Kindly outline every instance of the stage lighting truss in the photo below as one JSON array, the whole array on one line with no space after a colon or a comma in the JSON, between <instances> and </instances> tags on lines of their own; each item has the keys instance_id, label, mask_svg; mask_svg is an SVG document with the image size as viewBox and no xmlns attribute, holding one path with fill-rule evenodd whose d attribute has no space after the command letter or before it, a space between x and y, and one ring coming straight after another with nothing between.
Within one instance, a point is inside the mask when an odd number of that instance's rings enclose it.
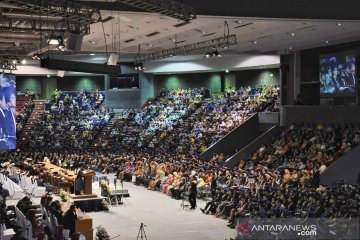
<instances>
[{"instance_id":1,"label":"stage lighting truss","mask_svg":"<svg viewBox=\"0 0 360 240\"><path fill-rule=\"evenodd\" d=\"M174 0L115 0L118 2L138 8L150 12L156 13L181 20L187 22L192 21L190 20L196 19L195 9L194 8Z\"/></svg>"},{"instance_id":2,"label":"stage lighting truss","mask_svg":"<svg viewBox=\"0 0 360 240\"><path fill-rule=\"evenodd\" d=\"M17 70L17 61L13 61L15 60L7 57L1 57L0 55L0 70L3 71L8 70L10 71Z\"/></svg>"},{"instance_id":3,"label":"stage lighting truss","mask_svg":"<svg viewBox=\"0 0 360 240\"><path fill-rule=\"evenodd\" d=\"M221 37L210 40L195 43L191 44L164 50L157 52L144 54L136 56L134 60L135 63L141 63L154 60L172 57L178 55L185 55L191 53L201 52L205 52L209 49L217 49L222 48L226 49L233 45L237 45L237 39L235 34L232 35Z\"/></svg>"},{"instance_id":4,"label":"stage lighting truss","mask_svg":"<svg viewBox=\"0 0 360 240\"><path fill-rule=\"evenodd\" d=\"M2 0L1 3L12 6L17 8L3 8L3 14L10 14L31 15L35 16L41 14L42 16L55 17L66 19L71 22L76 22L86 24L90 24L98 21L100 17L100 10L91 8L87 6L83 5L78 2L62 0L53 0L49 1L41 0Z\"/></svg>"}]
</instances>

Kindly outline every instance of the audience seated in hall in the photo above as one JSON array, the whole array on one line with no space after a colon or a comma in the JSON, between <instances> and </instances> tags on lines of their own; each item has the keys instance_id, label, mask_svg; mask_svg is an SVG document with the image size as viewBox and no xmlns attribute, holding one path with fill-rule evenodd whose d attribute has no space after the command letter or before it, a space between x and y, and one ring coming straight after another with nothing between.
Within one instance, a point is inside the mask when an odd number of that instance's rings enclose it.
<instances>
[{"instance_id":1,"label":"audience seated in hall","mask_svg":"<svg viewBox=\"0 0 360 240\"><path fill-rule=\"evenodd\" d=\"M107 123L114 114L114 113L109 110L105 110L103 107L99 108L103 100L103 95L97 91L89 92L81 90L81 91L74 94L66 93L62 93L59 89L53 92L51 99L46 102L40 121L36 123L32 132L27 137L29 146L23 146L32 149L44 148L53 149L86 149L95 136Z\"/></svg>"},{"instance_id":2,"label":"audience seated in hall","mask_svg":"<svg viewBox=\"0 0 360 240\"><path fill-rule=\"evenodd\" d=\"M34 107L34 103L31 97L18 96L16 97L21 99L17 99L16 114L16 129L17 133L21 132L30 116L32 112Z\"/></svg>"},{"instance_id":3,"label":"audience seated in hall","mask_svg":"<svg viewBox=\"0 0 360 240\"><path fill-rule=\"evenodd\" d=\"M212 198L203 211L218 217L229 218L229 227L234 227L236 218L245 216L256 217L267 217L294 216L299 214L303 216L345 216L358 214L359 206L355 204L350 206L358 212L346 213L339 213L339 209L329 208L336 199L332 199L331 194L332 188L324 188L319 185L319 173L358 143L360 138L358 125L330 125L305 123L292 125L279 136L270 143L261 147L247 158L242 160L237 169L228 169L216 160L203 161L189 155L166 151L162 151L161 147L155 152L150 148L132 152L126 150L114 152L60 153L32 152L8 153L6 157L15 161L20 161L25 158L31 158L41 162L46 155L53 162L60 161L64 167L74 168L83 167L109 173L116 172L119 177L127 181L131 180L132 176L136 176L135 184L142 185L151 190L158 190L177 199L181 198L181 193L187 190L190 176L195 177L199 194L201 195L202 189L210 189ZM337 191L341 193L350 192L350 201L356 202L359 195L354 194L360 190L347 185L339 187ZM305 198L300 198L300 194L304 194ZM330 198L323 199L324 194ZM339 205L344 204L339 200Z\"/></svg>"}]
</instances>

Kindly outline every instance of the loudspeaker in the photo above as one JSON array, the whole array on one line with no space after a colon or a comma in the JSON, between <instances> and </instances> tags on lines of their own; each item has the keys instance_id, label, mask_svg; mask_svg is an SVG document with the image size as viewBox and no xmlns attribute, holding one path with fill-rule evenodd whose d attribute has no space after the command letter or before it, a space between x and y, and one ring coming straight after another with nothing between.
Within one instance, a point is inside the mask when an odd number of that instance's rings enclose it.
<instances>
[{"instance_id":1,"label":"loudspeaker","mask_svg":"<svg viewBox=\"0 0 360 240\"><path fill-rule=\"evenodd\" d=\"M280 69L282 73L286 73L290 71L290 67L288 63L285 63L280 65Z\"/></svg>"},{"instance_id":2,"label":"loudspeaker","mask_svg":"<svg viewBox=\"0 0 360 240\"><path fill-rule=\"evenodd\" d=\"M81 34L76 34L68 32L67 34L66 32L67 41L66 46L67 50L71 50L77 52L79 52L81 49L83 39L83 35Z\"/></svg>"},{"instance_id":3,"label":"loudspeaker","mask_svg":"<svg viewBox=\"0 0 360 240\"><path fill-rule=\"evenodd\" d=\"M107 64L107 65L111 65L113 66L117 65L117 62L119 58L119 55L117 54L111 53L113 54L110 54Z\"/></svg>"},{"instance_id":4,"label":"loudspeaker","mask_svg":"<svg viewBox=\"0 0 360 240\"><path fill-rule=\"evenodd\" d=\"M120 66L113 66L102 64L87 63L85 62L68 61L59 59L54 59L44 58L46 59L41 59L40 64L41 67L55 70L70 71L78 72L97 73L102 74L117 75L121 73L121 69Z\"/></svg>"},{"instance_id":5,"label":"loudspeaker","mask_svg":"<svg viewBox=\"0 0 360 240\"><path fill-rule=\"evenodd\" d=\"M65 71L58 70L60 71L57 72L57 76L62 78L63 76L64 78Z\"/></svg>"}]
</instances>

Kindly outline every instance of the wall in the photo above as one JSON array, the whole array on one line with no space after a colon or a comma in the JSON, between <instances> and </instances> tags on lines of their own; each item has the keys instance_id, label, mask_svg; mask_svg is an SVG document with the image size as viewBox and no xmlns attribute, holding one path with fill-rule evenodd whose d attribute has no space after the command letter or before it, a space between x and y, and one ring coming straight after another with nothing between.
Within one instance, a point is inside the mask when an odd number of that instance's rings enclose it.
<instances>
[{"instance_id":1,"label":"wall","mask_svg":"<svg viewBox=\"0 0 360 240\"><path fill-rule=\"evenodd\" d=\"M111 89L106 91L105 103L105 107L107 108L122 109L135 108L139 108L142 106L141 91L140 89Z\"/></svg>"},{"instance_id":2,"label":"wall","mask_svg":"<svg viewBox=\"0 0 360 240\"><path fill-rule=\"evenodd\" d=\"M34 91L36 95L40 97L41 96L42 86L41 88L42 78L44 78L45 77L29 76L16 76L16 90L19 91L25 91L26 89Z\"/></svg>"},{"instance_id":3,"label":"wall","mask_svg":"<svg viewBox=\"0 0 360 240\"><path fill-rule=\"evenodd\" d=\"M55 77L51 78L43 78L42 81L42 94L41 98L45 99L49 99L54 91L55 90L57 89L57 78Z\"/></svg>"},{"instance_id":4,"label":"wall","mask_svg":"<svg viewBox=\"0 0 360 240\"><path fill-rule=\"evenodd\" d=\"M262 85L279 85L279 70L278 68L274 68L272 69L260 69L246 70L238 71L234 73L236 77L236 85L238 88L242 86L250 86L252 87Z\"/></svg>"},{"instance_id":5,"label":"wall","mask_svg":"<svg viewBox=\"0 0 360 240\"><path fill-rule=\"evenodd\" d=\"M356 147L346 154L340 158L326 169L320 176L320 185L332 185L336 180L343 179L347 183L356 185L358 177L360 173L360 146L356 146Z\"/></svg>"},{"instance_id":6,"label":"wall","mask_svg":"<svg viewBox=\"0 0 360 240\"><path fill-rule=\"evenodd\" d=\"M80 91L81 89L88 90L98 89L99 90L103 91L105 86L104 81L104 76L67 76L62 78L58 78L57 83L58 88L64 91Z\"/></svg>"},{"instance_id":7,"label":"wall","mask_svg":"<svg viewBox=\"0 0 360 240\"><path fill-rule=\"evenodd\" d=\"M24 91L27 89L34 91L38 98L46 99L50 97L53 90L57 88L66 91L78 91L82 89L91 90L93 89L104 90L105 86L104 81L104 76L66 76L62 78L56 77L36 76L28 76L18 75L16 77L17 87L17 91Z\"/></svg>"},{"instance_id":8,"label":"wall","mask_svg":"<svg viewBox=\"0 0 360 240\"><path fill-rule=\"evenodd\" d=\"M275 126L270 129L258 137L253 141L247 145L238 152L232 156L227 160L226 159L225 165L230 168L232 168L238 166L238 165L242 159L246 159L249 155L250 154L256 152L262 145L270 143L273 139L279 136L285 129L285 128L277 126Z\"/></svg>"},{"instance_id":9,"label":"wall","mask_svg":"<svg viewBox=\"0 0 360 240\"><path fill-rule=\"evenodd\" d=\"M154 98L155 93L154 92L154 78L153 74L146 74L140 73L139 78L140 83L141 99L141 105L142 105L150 98Z\"/></svg>"},{"instance_id":10,"label":"wall","mask_svg":"<svg viewBox=\"0 0 360 240\"><path fill-rule=\"evenodd\" d=\"M281 64L290 63L290 73L287 78L288 83L294 83L294 88L285 89L287 95L289 92L299 92L304 104L309 105L315 105L324 104L324 101L320 101L319 65L319 56L329 54L347 51L354 51L357 58L357 65L356 63L358 81L360 74L360 63L359 59L360 53L360 42L352 42L348 43L318 48L309 49L296 52L295 51L296 61L284 61L284 59L291 59L294 55L287 57L284 55L281 56ZM330 101L336 104L349 104L356 101L350 98L344 101L337 99ZM285 105L293 104L293 101L282 102ZM360 88L358 88L357 96L360 96ZM359 104L359 97L356 102ZM297 65L301 69L296 69ZM298 85L300 89L295 89Z\"/></svg>"},{"instance_id":11,"label":"wall","mask_svg":"<svg viewBox=\"0 0 360 240\"><path fill-rule=\"evenodd\" d=\"M209 89L212 94L217 94L221 93L221 89L222 85L221 80L222 74L224 81L224 88L234 87L238 88L244 86L274 85L279 85L279 68L273 68L271 69L259 69L245 70L227 73L198 73L176 74L154 75L154 83L155 93L159 92L163 88L169 89L184 88L196 88L205 87Z\"/></svg>"},{"instance_id":12,"label":"wall","mask_svg":"<svg viewBox=\"0 0 360 240\"><path fill-rule=\"evenodd\" d=\"M260 135L259 130L259 125L258 114L256 114L250 118L239 126L230 132L218 141L210 146L206 151L201 154L199 158L203 160L210 160L214 153L223 153L226 155L232 153L236 151L236 149L241 149L247 145Z\"/></svg>"},{"instance_id":13,"label":"wall","mask_svg":"<svg viewBox=\"0 0 360 240\"><path fill-rule=\"evenodd\" d=\"M166 89L187 88L199 88L204 87L210 90L212 94L219 94L221 91L221 73L194 73L190 74L184 74L154 75L154 90L156 94L164 88Z\"/></svg>"},{"instance_id":14,"label":"wall","mask_svg":"<svg viewBox=\"0 0 360 240\"><path fill-rule=\"evenodd\" d=\"M237 71L242 70L248 68L252 68L262 66L268 66L278 67L280 63L280 59L278 55L261 55L239 54L235 54L233 55L225 55L221 58L214 58L204 59L202 55L193 57L189 56L178 56L177 58L173 58L172 61L155 61L145 62L144 65L146 68L145 73L179 73L200 72L219 71L227 69L231 71Z\"/></svg>"},{"instance_id":15,"label":"wall","mask_svg":"<svg viewBox=\"0 0 360 240\"><path fill-rule=\"evenodd\" d=\"M292 123L311 122L316 123L320 122L327 123L335 123L339 124L350 123L360 123L360 106L352 105L354 106L281 106L280 111L280 125L283 126L291 125Z\"/></svg>"}]
</instances>

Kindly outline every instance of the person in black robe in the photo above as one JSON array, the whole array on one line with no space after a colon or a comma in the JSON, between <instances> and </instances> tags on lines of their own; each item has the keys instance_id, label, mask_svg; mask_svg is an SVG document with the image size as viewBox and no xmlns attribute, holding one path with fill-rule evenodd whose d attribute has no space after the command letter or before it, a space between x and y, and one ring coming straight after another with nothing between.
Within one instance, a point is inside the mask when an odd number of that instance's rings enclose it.
<instances>
[{"instance_id":1,"label":"person in black robe","mask_svg":"<svg viewBox=\"0 0 360 240\"><path fill-rule=\"evenodd\" d=\"M84 178L84 174L82 168L80 168L80 169L75 180L75 187L74 185L75 191L75 195L80 195L82 190L84 190L85 186L83 176Z\"/></svg>"},{"instance_id":2,"label":"person in black robe","mask_svg":"<svg viewBox=\"0 0 360 240\"><path fill-rule=\"evenodd\" d=\"M69 209L64 215L63 219L63 223L64 229L66 229L70 230L70 236L72 236L74 234L75 230L75 223L77 219L76 209L75 205L71 205Z\"/></svg>"}]
</instances>

